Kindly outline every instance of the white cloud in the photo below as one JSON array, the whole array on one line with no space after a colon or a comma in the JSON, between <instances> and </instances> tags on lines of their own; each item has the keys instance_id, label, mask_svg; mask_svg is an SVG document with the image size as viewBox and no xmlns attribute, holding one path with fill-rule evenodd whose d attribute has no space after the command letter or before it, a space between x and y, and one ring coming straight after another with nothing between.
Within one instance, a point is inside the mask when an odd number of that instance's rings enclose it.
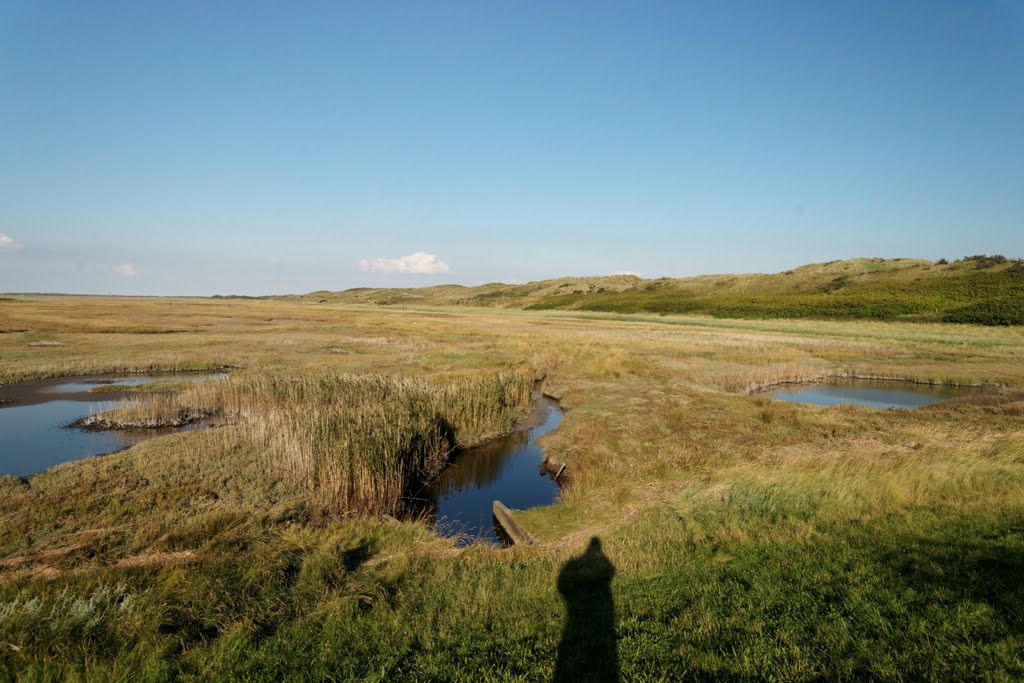
<instances>
[{"instance_id":1,"label":"white cloud","mask_svg":"<svg viewBox=\"0 0 1024 683\"><path fill-rule=\"evenodd\" d=\"M140 271L136 265L131 263L123 263L113 267L113 270L120 275L126 278L134 278Z\"/></svg>"},{"instance_id":2,"label":"white cloud","mask_svg":"<svg viewBox=\"0 0 1024 683\"><path fill-rule=\"evenodd\" d=\"M13 239L13 238L6 234L0 232L0 251L6 250L10 251L19 250L24 246Z\"/></svg>"},{"instance_id":3,"label":"white cloud","mask_svg":"<svg viewBox=\"0 0 1024 683\"><path fill-rule=\"evenodd\" d=\"M359 262L359 270L366 272L400 273L405 274L438 274L451 272L450 266L444 262L436 255L423 252L415 252L415 253L395 258L378 258L371 260L364 259Z\"/></svg>"}]
</instances>

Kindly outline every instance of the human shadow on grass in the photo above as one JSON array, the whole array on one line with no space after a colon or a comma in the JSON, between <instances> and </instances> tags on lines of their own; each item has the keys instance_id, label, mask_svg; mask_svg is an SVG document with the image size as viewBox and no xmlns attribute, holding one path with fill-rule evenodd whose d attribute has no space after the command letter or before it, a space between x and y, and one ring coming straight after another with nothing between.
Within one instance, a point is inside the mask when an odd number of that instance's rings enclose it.
<instances>
[{"instance_id":1,"label":"human shadow on grass","mask_svg":"<svg viewBox=\"0 0 1024 683\"><path fill-rule=\"evenodd\" d=\"M569 681L618 681L619 673L615 633L615 616L610 584L616 570L602 551L600 539L594 536L582 554L566 562L560 572L557 583L558 589L566 603L567 615L557 654L556 668L553 680L557 683Z\"/></svg>"}]
</instances>

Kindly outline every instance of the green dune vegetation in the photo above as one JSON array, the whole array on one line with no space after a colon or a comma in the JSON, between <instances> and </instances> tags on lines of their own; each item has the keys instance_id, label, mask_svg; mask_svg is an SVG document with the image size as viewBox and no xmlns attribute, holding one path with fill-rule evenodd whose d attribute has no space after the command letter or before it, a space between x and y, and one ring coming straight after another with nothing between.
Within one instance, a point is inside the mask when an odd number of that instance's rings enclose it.
<instances>
[{"instance_id":1,"label":"green dune vegetation","mask_svg":"<svg viewBox=\"0 0 1024 683\"><path fill-rule=\"evenodd\" d=\"M661 281L622 276L509 286L355 291L260 299L7 296L0 301L0 382L88 373L233 368L227 381L154 386L104 418L118 424L213 418L215 427L157 437L114 454L66 463L28 477L0 476L0 678L7 680L180 680L549 681L568 660L568 643L610 643L615 655L593 662L622 680L735 679L1019 680L1024 674L1024 341L1019 327L1020 263L986 257L951 262L860 260L810 266L782 274ZM538 376L566 410L561 426L540 441L553 461L566 464L567 485L558 503L515 513L539 543L505 549L436 536L428 522L402 509L406 486L436 473L452 448L506 432L527 411L532 380ZM841 376L888 377L938 384L985 385L975 394L910 411L785 403L758 391L770 385ZM574 586L605 581L607 610L573 608Z\"/></svg>"},{"instance_id":2,"label":"green dune vegetation","mask_svg":"<svg viewBox=\"0 0 1024 683\"><path fill-rule=\"evenodd\" d=\"M492 284L475 287L444 286L421 289L358 289L335 293L317 292L301 297L306 301L362 303L385 305L473 305L548 310L555 309L637 313L708 315L721 318L791 318L897 320L1002 325L1024 325L1024 261L978 254L949 263L909 259L856 259L809 265L772 275L714 275L678 279L666 278L647 280L634 276L568 278L517 285Z\"/></svg>"}]
</instances>

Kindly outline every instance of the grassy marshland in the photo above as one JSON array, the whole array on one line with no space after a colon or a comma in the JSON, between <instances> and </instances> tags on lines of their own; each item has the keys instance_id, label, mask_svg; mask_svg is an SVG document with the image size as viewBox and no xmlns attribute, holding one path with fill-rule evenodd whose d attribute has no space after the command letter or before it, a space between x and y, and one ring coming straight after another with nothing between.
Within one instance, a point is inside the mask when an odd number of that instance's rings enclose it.
<instances>
[{"instance_id":1,"label":"grassy marshland","mask_svg":"<svg viewBox=\"0 0 1024 683\"><path fill-rule=\"evenodd\" d=\"M281 393L259 391L259 406L288 405L288 382L310 381L313 392L335 391L335 382L384 380L433 387L537 369L568 410L561 427L543 441L554 459L573 468L572 486L561 504L518 515L542 545L505 551L484 547L456 548L418 523L321 516L308 488L279 466L244 418L214 430L160 437L114 455L61 465L28 480L0 477L0 664L4 678L118 680L328 679L345 680L550 680L567 610L557 589L560 570L596 536L615 572L611 587L619 671L625 681L694 678L1013 680L1024 676L1024 340L1019 329L962 325L800 320L741 320L581 312L450 308L416 310L280 301L21 297L0 303L0 381L73 373L245 367L228 386L283 382ZM1006 386L998 391L909 412L790 405L745 393L762 384L842 373ZM216 391L212 384L190 387L167 405L190 405L189 392Z\"/></svg>"},{"instance_id":2,"label":"grassy marshland","mask_svg":"<svg viewBox=\"0 0 1024 683\"><path fill-rule=\"evenodd\" d=\"M146 427L177 426L215 416L237 423L245 439L260 450L266 469L281 473L307 491L311 501L328 516L347 514L401 514L409 491L438 475L454 448L470 446L511 431L515 420L524 416L529 407L532 379L523 372L504 372L493 376L434 380L368 375L321 374L297 376L265 375L245 376L197 385L179 394L150 394L131 399L121 408L94 416L84 423L94 427Z\"/></svg>"}]
</instances>

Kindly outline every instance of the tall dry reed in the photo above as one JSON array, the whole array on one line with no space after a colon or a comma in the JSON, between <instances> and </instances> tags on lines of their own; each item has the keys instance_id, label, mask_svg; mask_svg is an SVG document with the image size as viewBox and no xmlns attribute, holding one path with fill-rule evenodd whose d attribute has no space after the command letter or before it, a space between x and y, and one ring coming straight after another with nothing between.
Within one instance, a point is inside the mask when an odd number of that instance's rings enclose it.
<instances>
[{"instance_id":1,"label":"tall dry reed","mask_svg":"<svg viewBox=\"0 0 1024 683\"><path fill-rule=\"evenodd\" d=\"M215 413L238 423L244 437L258 444L267 465L306 489L312 500L330 514L399 514L404 510L406 493L414 486L438 475L455 446L469 445L509 431L529 406L532 380L526 373L505 372L488 377L428 379L334 374L293 376L275 375L242 376L201 384L174 396L141 396L122 408L96 417L107 424L154 424L184 415L207 415Z\"/></svg>"}]
</instances>

